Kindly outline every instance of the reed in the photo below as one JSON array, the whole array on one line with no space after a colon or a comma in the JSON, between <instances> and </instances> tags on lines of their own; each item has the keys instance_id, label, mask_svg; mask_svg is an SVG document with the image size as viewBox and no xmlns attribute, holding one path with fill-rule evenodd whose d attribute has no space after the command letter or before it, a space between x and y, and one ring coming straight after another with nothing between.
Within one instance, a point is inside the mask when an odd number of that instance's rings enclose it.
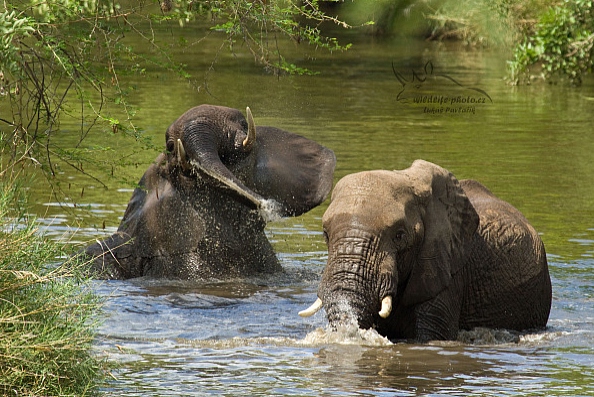
<instances>
[{"instance_id":1,"label":"reed","mask_svg":"<svg viewBox=\"0 0 594 397\"><path fill-rule=\"evenodd\" d=\"M98 386L107 373L107 363L93 351L92 344L94 339L100 302L82 275L80 263L66 255L66 245L46 240L39 232L33 219L25 216L24 207L25 199L23 190L17 183L0 181L0 396L82 396L95 394Z\"/></svg>"}]
</instances>

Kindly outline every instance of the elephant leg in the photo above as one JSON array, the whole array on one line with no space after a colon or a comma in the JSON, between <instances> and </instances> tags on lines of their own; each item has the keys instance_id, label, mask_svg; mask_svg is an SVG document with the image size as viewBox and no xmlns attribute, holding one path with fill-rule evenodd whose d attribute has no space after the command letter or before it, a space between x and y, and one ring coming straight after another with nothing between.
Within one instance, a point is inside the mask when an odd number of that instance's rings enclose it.
<instances>
[{"instance_id":1,"label":"elephant leg","mask_svg":"<svg viewBox=\"0 0 594 397\"><path fill-rule=\"evenodd\" d=\"M415 307L415 324L416 332L415 339L420 342L426 342L432 340L451 340L456 339L459 329L459 321L461 309L460 288L459 282L453 280L449 287L440 292L436 297L420 304Z\"/></svg>"},{"instance_id":2,"label":"elephant leg","mask_svg":"<svg viewBox=\"0 0 594 397\"><path fill-rule=\"evenodd\" d=\"M99 241L87 247L84 251L85 257L90 259L89 263L90 267L89 271L91 276L102 279L122 279L134 277L138 277L138 261L132 254L134 247L134 241L125 233L118 232L113 235L101 241Z\"/></svg>"}]
</instances>

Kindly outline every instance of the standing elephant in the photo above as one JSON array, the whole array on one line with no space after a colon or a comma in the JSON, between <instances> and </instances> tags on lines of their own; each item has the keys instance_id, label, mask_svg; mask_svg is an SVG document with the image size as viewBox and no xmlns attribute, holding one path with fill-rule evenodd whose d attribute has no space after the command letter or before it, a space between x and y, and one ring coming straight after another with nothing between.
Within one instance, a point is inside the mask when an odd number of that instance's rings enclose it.
<instances>
[{"instance_id":1,"label":"standing elephant","mask_svg":"<svg viewBox=\"0 0 594 397\"><path fill-rule=\"evenodd\" d=\"M160 278L200 279L213 278L228 278L281 271L281 267L264 232L266 222L276 217L297 216L320 204L327 196L332 186L335 157L332 151L304 137L272 127L255 127L251 111L247 108L247 121L239 110L218 106L202 105L188 110L166 130L166 152L160 155L144 174L133 194L117 232L110 237L86 248L86 254L92 257L95 274L99 277L122 279L145 276Z\"/></svg>"},{"instance_id":2,"label":"standing elephant","mask_svg":"<svg viewBox=\"0 0 594 397\"><path fill-rule=\"evenodd\" d=\"M499 199L480 183L472 180L459 181L448 171L432 163L417 159L409 169L398 171L368 171L345 176L335 187L330 204L323 217L324 234L328 245L328 261L322 277L317 302L299 314L308 317L324 306L330 325L357 323L360 328L373 328L390 339L407 339L419 341L455 339L459 330L481 327L523 330L545 327L551 307L551 286L544 246L537 233L520 212L508 203Z\"/></svg>"}]
</instances>

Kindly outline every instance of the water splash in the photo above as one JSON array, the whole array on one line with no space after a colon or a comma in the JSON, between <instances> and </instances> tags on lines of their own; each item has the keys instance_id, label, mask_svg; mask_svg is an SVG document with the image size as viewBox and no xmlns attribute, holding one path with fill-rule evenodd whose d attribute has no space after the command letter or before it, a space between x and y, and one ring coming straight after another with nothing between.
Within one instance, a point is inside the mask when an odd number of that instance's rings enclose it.
<instances>
[{"instance_id":1,"label":"water splash","mask_svg":"<svg viewBox=\"0 0 594 397\"><path fill-rule=\"evenodd\" d=\"M300 344L308 346L314 346L330 344L350 345L371 346L385 346L394 345L387 338L381 335L374 329L361 329L355 324L341 325L334 329L327 328L325 329L319 328L307 334Z\"/></svg>"},{"instance_id":2,"label":"water splash","mask_svg":"<svg viewBox=\"0 0 594 397\"><path fill-rule=\"evenodd\" d=\"M281 204L273 199L261 199L260 202L260 206L259 211L261 216L267 223L270 222L280 220L282 217L281 213L282 209Z\"/></svg>"},{"instance_id":3,"label":"water splash","mask_svg":"<svg viewBox=\"0 0 594 397\"><path fill-rule=\"evenodd\" d=\"M334 344L349 345L376 346L385 346L393 344L387 338L381 335L374 329L361 329L358 324L354 311L348 300L342 299L336 302L337 313L341 313L342 319L339 323L331 327L330 324L326 329L319 328L307 334L303 341L304 344L309 345Z\"/></svg>"},{"instance_id":4,"label":"water splash","mask_svg":"<svg viewBox=\"0 0 594 397\"><path fill-rule=\"evenodd\" d=\"M461 330L458 334L457 341L464 344L481 345L490 345L503 344L516 343L520 342L520 336L518 332L501 329L493 329L478 327L471 330Z\"/></svg>"},{"instance_id":5,"label":"water splash","mask_svg":"<svg viewBox=\"0 0 594 397\"><path fill-rule=\"evenodd\" d=\"M548 344L552 342L556 341L562 338L571 338L576 334L566 331L554 331L550 332L548 331L546 332L541 332L525 334L520 336L520 343L524 345L535 345Z\"/></svg>"}]
</instances>

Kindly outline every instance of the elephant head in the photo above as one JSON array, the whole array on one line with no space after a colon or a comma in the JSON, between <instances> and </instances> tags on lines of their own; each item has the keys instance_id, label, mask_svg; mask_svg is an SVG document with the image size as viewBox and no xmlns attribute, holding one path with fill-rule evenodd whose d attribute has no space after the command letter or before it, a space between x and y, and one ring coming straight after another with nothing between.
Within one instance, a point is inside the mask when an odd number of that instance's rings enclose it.
<instances>
[{"instance_id":1,"label":"elephant head","mask_svg":"<svg viewBox=\"0 0 594 397\"><path fill-rule=\"evenodd\" d=\"M189 110L180 117L167 129L166 138L168 162L172 167L199 174L203 177L218 181L220 187L226 189L228 193L243 197L249 204L260 208L265 200L272 200L278 216L297 216L320 204L327 196L331 189L335 160L333 152L304 137L272 127L256 127L250 109L246 109L247 120L238 110L219 106L202 105Z\"/></svg>"},{"instance_id":2,"label":"elephant head","mask_svg":"<svg viewBox=\"0 0 594 397\"><path fill-rule=\"evenodd\" d=\"M414 337L415 317L407 315L408 310L434 298L450 286L454 275L460 270L464 247L477 229L479 218L455 177L443 168L418 159L407 169L400 171L369 171L348 175L340 180L335 187L330 204L323 217L324 234L328 245L328 259L318 292L318 300L308 309L301 312L301 316L309 316L324 306L331 325L353 322L361 328L375 328L381 333L390 337Z\"/></svg>"},{"instance_id":3,"label":"elephant head","mask_svg":"<svg viewBox=\"0 0 594 397\"><path fill-rule=\"evenodd\" d=\"M185 278L232 277L279 270L280 266L264 233L265 222L278 217L299 215L322 203L332 186L335 157L332 151L304 137L272 127L256 127L250 109L246 111L247 118L238 110L219 106L203 105L188 110L170 125L166 132L166 150L144 174L129 203L117 233L104 241L88 247L86 253L94 257L100 274L112 278L126 278L144 276Z\"/></svg>"}]
</instances>

